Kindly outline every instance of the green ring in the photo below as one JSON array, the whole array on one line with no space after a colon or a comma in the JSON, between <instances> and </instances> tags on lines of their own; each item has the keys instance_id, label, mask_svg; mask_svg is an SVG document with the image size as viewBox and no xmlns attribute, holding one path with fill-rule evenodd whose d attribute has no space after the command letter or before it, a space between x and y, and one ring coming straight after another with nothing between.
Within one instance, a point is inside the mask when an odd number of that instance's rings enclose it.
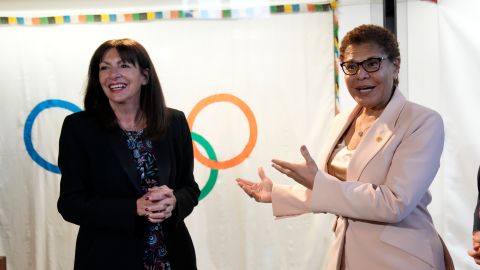
<instances>
[{"instance_id":1,"label":"green ring","mask_svg":"<svg viewBox=\"0 0 480 270\"><path fill-rule=\"evenodd\" d=\"M207 154L209 159L214 161L218 161L214 149L206 139L200 135L194 132L191 132L192 140L195 141L201 145L205 150ZM210 192L213 188L215 184L218 177L218 170L216 169L211 168L209 177L206 184L205 185L201 190L201 192L199 197L199 201L206 197Z\"/></svg>"}]
</instances>

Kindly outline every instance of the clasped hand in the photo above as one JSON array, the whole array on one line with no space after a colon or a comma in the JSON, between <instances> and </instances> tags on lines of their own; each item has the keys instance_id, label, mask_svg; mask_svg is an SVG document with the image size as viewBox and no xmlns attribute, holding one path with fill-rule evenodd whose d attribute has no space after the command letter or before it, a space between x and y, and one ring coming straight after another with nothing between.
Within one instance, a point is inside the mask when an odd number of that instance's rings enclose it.
<instances>
[{"instance_id":1,"label":"clasped hand","mask_svg":"<svg viewBox=\"0 0 480 270\"><path fill-rule=\"evenodd\" d=\"M164 185L160 187L153 187L148 189L147 193L138 199L137 200L137 214L140 216L146 216L149 221L153 223L161 222L170 217L176 205L176 198L173 193L173 190Z\"/></svg>"},{"instance_id":2,"label":"clasped hand","mask_svg":"<svg viewBox=\"0 0 480 270\"><path fill-rule=\"evenodd\" d=\"M314 179L318 169L317 165L310 155L308 149L304 145L299 149L305 161L304 163L292 163L275 159L272 160L272 167L296 181L298 183L309 189L313 188ZM272 199L272 194L273 183L270 178L265 175L263 168L259 168L258 173L260 178L260 182L256 183L238 177L236 180L238 184L249 196L254 198L258 202L271 203Z\"/></svg>"}]
</instances>

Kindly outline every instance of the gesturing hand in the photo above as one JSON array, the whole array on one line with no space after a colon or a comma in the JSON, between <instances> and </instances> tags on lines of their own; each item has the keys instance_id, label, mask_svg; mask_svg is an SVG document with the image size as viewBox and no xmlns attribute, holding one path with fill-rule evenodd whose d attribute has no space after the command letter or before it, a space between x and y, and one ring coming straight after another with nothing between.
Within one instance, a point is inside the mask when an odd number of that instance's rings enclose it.
<instances>
[{"instance_id":1,"label":"gesturing hand","mask_svg":"<svg viewBox=\"0 0 480 270\"><path fill-rule=\"evenodd\" d=\"M317 172L318 168L315 162L310 155L308 150L304 144L300 149L301 153L305 160L305 163L297 164L275 159L271 161L273 162L272 166L280 172L286 175L294 180L298 183L304 186L309 189L313 188L314 179Z\"/></svg>"},{"instance_id":2,"label":"gesturing hand","mask_svg":"<svg viewBox=\"0 0 480 270\"><path fill-rule=\"evenodd\" d=\"M257 202L270 203L273 201L271 195L272 191L273 183L270 178L265 175L263 168L260 167L258 170L258 173L260 177L260 182L256 183L240 178L237 178L236 180L238 184L249 196L254 198Z\"/></svg>"}]
</instances>

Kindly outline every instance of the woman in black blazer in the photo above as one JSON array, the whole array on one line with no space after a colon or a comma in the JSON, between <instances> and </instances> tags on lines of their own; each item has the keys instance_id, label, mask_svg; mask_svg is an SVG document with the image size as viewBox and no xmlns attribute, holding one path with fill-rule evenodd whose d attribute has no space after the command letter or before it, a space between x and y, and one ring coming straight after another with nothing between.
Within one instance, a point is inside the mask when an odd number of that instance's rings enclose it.
<instances>
[{"instance_id":1,"label":"woman in black blazer","mask_svg":"<svg viewBox=\"0 0 480 270\"><path fill-rule=\"evenodd\" d=\"M66 117L61 131L58 164L62 174L58 209L65 220L80 226L77 238L74 269L196 269L196 261L193 243L183 220L189 215L197 204L200 191L193 177L193 154L191 137L187 122L183 113L166 107L161 87L151 59L143 46L131 39L108 40L95 51L89 66L88 80L84 102L85 110Z\"/></svg>"}]
</instances>

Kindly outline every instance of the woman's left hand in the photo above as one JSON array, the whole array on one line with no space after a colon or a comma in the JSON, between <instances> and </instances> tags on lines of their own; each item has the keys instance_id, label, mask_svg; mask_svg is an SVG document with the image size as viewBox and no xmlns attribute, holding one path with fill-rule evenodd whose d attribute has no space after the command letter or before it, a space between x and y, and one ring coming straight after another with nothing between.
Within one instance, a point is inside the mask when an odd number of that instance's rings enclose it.
<instances>
[{"instance_id":1,"label":"woman's left hand","mask_svg":"<svg viewBox=\"0 0 480 270\"><path fill-rule=\"evenodd\" d=\"M318 168L315 162L310 155L308 150L304 144L300 149L301 153L305 160L305 163L298 164L274 159L272 162L272 166L280 172L286 175L294 180L298 183L304 186L309 189L313 188L314 179L317 172Z\"/></svg>"},{"instance_id":2,"label":"woman's left hand","mask_svg":"<svg viewBox=\"0 0 480 270\"><path fill-rule=\"evenodd\" d=\"M164 185L160 187L154 187L149 189L147 194L147 198L150 203L148 205L146 209L147 216L149 221L153 223L161 222L168 218L172 215L172 211L175 209L176 203L176 198L173 193L173 190Z\"/></svg>"}]
</instances>

